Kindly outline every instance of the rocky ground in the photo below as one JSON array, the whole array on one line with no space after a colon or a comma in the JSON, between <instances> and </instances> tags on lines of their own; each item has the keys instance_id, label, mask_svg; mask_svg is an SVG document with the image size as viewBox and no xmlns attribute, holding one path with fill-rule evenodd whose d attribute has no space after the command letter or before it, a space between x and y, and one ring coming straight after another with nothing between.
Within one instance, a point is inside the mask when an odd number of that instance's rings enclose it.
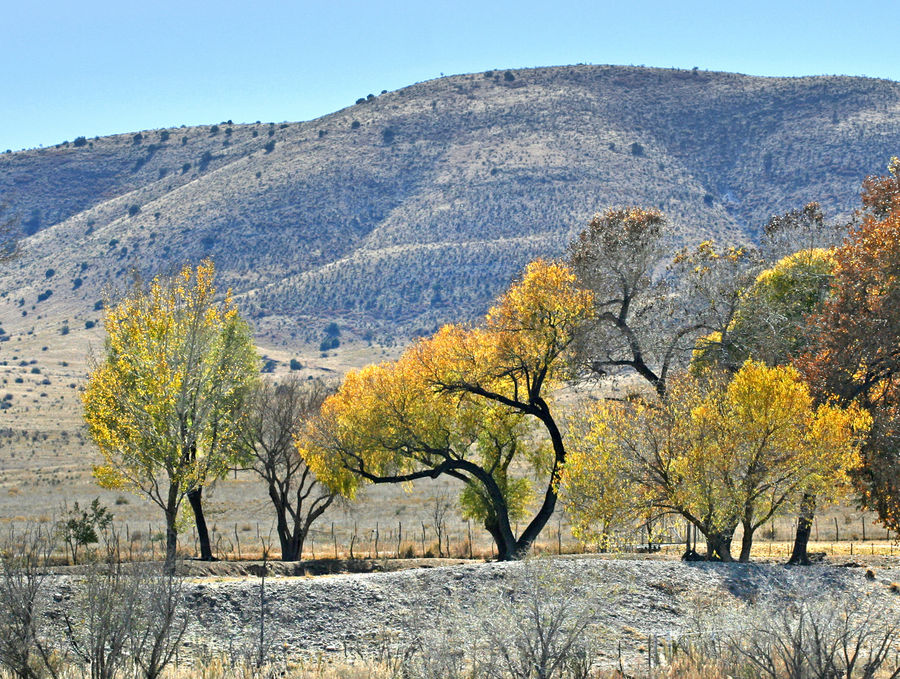
<instances>
[{"instance_id":1,"label":"rocky ground","mask_svg":"<svg viewBox=\"0 0 900 679\"><path fill-rule=\"evenodd\" d=\"M275 657L364 657L402 653L405 648L426 643L464 644L506 628L510 635L529 627L537 611L572 623L589 618L589 628L598 641L598 654L614 665L621 657L634 662L656 639L670 640L696 633L701 621L711 616L717 626L733 624L745 604L783 599L785 592L800 592L817 598L876 598L885 615L900 616L900 597L891 584L900 580L900 559L883 558L877 562L832 564L793 569L775 563L743 564L689 563L669 560L580 557L536 559L523 563L471 563L380 572L299 577L271 576L265 579L264 643ZM261 578L235 575L204 576L190 578L188 600L195 617L185 650L206 653L253 654L259 639Z\"/></svg>"}]
</instances>

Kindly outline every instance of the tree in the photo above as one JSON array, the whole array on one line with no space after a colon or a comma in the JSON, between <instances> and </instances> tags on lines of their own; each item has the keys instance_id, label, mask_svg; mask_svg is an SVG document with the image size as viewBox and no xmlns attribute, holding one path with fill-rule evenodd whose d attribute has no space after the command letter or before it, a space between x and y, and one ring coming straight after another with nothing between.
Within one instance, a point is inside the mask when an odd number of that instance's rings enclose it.
<instances>
[{"instance_id":1,"label":"tree","mask_svg":"<svg viewBox=\"0 0 900 679\"><path fill-rule=\"evenodd\" d=\"M202 487L225 474L241 451L239 436L241 407L258 374L258 360L247 324L241 319L229 292L220 303L215 301L214 266L208 259L195 268L186 267L174 278L155 278L146 290L138 286L118 304L107 303L104 323L108 335L103 360L93 366L83 397L87 426L105 461L93 471L101 486L132 491L157 504L166 516L166 568L174 568L178 529L177 518L183 499L187 496L195 517L204 560L212 558L202 507Z\"/></svg>"},{"instance_id":2,"label":"tree","mask_svg":"<svg viewBox=\"0 0 900 679\"><path fill-rule=\"evenodd\" d=\"M848 474L857 466L859 445L870 418L857 407L815 406L809 389L792 367L770 367L749 360L732 378L726 373L687 374L672 382L666 399L642 400L632 403L601 402L590 416L591 425L585 445L573 446L562 477L563 488L585 489L596 477L603 488L618 487L618 492L598 495L595 501L569 507L578 529L598 518L619 517L628 505L635 514L673 511L687 518L707 539L707 556L731 561L731 539L739 523L744 527L740 561L748 561L755 531L804 493L838 495L848 484ZM608 478L611 468L620 470L618 483Z\"/></svg>"},{"instance_id":3,"label":"tree","mask_svg":"<svg viewBox=\"0 0 900 679\"><path fill-rule=\"evenodd\" d=\"M576 288L574 274L563 265L538 260L529 264L522 278L503 295L478 327L449 325L409 348L396 362L370 366L349 374L337 393L323 404L321 419L299 441L302 456L322 481L334 490L352 496L361 482L392 483L448 475L467 484L463 500L472 516L482 518L497 546L499 559L516 559L528 550L553 513L557 501L556 480L567 451L548 394L568 376L567 359L578 328L591 313L591 294ZM522 483L509 477L516 461L546 475L547 486L537 512L519 536L515 536L509 519L521 506Z\"/></svg>"},{"instance_id":4,"label":"tree","mask_svg":"<svg viewBox=\"0 0 900 679\"><path fill-rule=\"evenodd\" d=\"M772 267L761 271L755 281L740 296L733 318L723 332L716 332L698 339L691 363L693 370L713 366L735 372L749 358L762 361L770 366L785 365L802 353L808 343L807 320L824 302L829 292L834 264L829 250L813 249L800 251L781 259Z\"/></svg>"},{"instance_id":5,"label":"tree","mask_svg":"<svg viewBox=\"0 0 900 679\"><path fill-rule=\"evenodd\" d=\"M87 508L82 509L76 501L72 509L66 512L63 519L57 523L57 529L72 556L73 566L78 564L78 551L80 547L95 544L99 541L97 530L103 531L109 527L113 517L108 508L100 505L99 498L95 498Z\"/></svg>"},{"instance_id":6,"label":"tree","mask_svg":"<svg viewBox=\"0 0 900 679\"><path fill-rule=\"evenodd\" d=\"M324 400L333 390L320 381L303 384L296 376L290 376L278 385L262 381L249 397L243 426L240 433L241 439L249 454L252 468L266 482L268 493L276 512L278 534L281 545L282 561L294 561L301 559L303 547L312 525L334 501L336 495L320 484L298 453L293 439L301 433L305 424L318 413Z\"/></svg>"},{"instance_id":7,"label":"tree","mask_svg":"<svg viewBox=\"0 0 900 679\"><path fill-rule=\"evenodd\" d=\"M752 279L757 265L756 253L747 249L735 247L719 253L711 241L704 241L692 251L683 248L672 261L671 253L676 250L675 237L660 211L635 207L610 209L593 217L588 226L570 246L569 262L580 284L594 294L595 312L588 331L581 335L577 349L579 361L590 374L601 377L611 372L630 369L647 381L661 396L665 394L667 378L671 370L686 362L699 335L725 329L732 320L740 293Z\"/></svg>"},{"instance_id":8,"label":"tree","mask_svg":"<svg viewBox=\"0 0 900 679\"><path fill-rule=\"evenodd\" d=\"M834 251L835 269L831 296L818 314L810 320L811 347L795 362L817 392L825 397L832 395L843 403L858 403L872 415L873 425L863 451L863 465L857 477L863 503L877 512L881 521L890 529L900 530L900 398L900 354L897 350L897 339L900 335L900 201L897 175L900 170L900 162L893 158L891 166L892 177L867 180L862 221L850 234L846 242ZM897 193L892 198L888 189L893 185Z\"/></svg>"},{"instance_id":9,"label":"tree","mask_svg":"<svg viewBox=\"0 0 900 679\"><path fill-rule=\"evenodd\" d=\"M841 243L848 231L848 224L841 221L827 220L818 202L810 202L801 209L794 209L780 215L772 216L764 226L761 247L766 259L772 263L798 252L831 248Z\"/></svg>"},{"instance_id":10,"label":"tree","mask_svg":"<svg viewBox=\"0 0 900 679\"><path fill-rule=\"evenodd\" d=\"M764 227L762 249L768 259L776 260L773 266L761 272L751 286L741 293L734 316L726 328L699 339L692 360L693 368L714 365L735 372L749 356L764 361L769 365L785 365L802 353L809 341L807 319L821 307L829 292L834 263L829 250L845 236L847 224L826 221L818 203L811 202L801 210L793 210L770 219ZM816 497L805 494L801 499L794 545L790 563L808 564L807 546L815 513Z\"/></svg>"}]
</instances>

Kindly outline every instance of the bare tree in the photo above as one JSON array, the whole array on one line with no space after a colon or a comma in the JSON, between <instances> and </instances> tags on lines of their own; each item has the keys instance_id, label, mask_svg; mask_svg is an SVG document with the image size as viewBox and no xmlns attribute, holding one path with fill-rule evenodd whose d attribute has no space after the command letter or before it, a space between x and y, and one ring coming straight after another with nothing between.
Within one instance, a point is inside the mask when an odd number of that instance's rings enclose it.
<instances>
[{"instance_id":1,"label":"bare tree","mask_svg":"<svg viewBox=\"0 0 900 679\"><path fill-rule=\"evenodd\" d=\"M38 524L19 531L10 529L0 546L0 665L20 679L37 679L49 675L55 678L58 674L45 614L48 603L46 588L48 560L55 546L53 531Z\"/></svg>"},{"instance_id":2,"label":"bare tree","mask_svg":"<svg viewBox=\"0 0 900 679\"><path fill-rule=\"evenodd\" d=\"M438 556L441 557L445 556L443 547L446 529L446 522L447 514L452 508L454 504L446 493L440 493L433 499L432 508L432 519L434 528L438 543ZM446 556L450 556L448 547L448 552Z\"/></svg>"},{"instance_id":3,"label":"bare tree","mask_svg":"<svg viewBox=\"0 0 900 679\"><path fill-rule=\"evenodd\" d=\"M158 679L174 658L185 634L189 619L184 607L185 589L184 578L174 573L160 573L149 565L136 564L135 585L139 590L138 599L140 604L134 630L130 637L130 653L145 679Z\"/></svg>"},{"instance_id":4,"label":"bare tree","mask_svg":"<svg viewBox=\"0 0 900 679\"><path fill-rule=\"evenodd\" d=\"M304 383L294 376L290 376L279 384L261 383L248 401L245 422L241 435L243 444L251 456L253 470L263 478L276 513L276 524L284 561L296 561L302 557L302 550L312 525L334 501L336 495L320 484L301 458L294 442L294 437L309 419L317 414L323 402L333 389L319 380Z\"/></svg>"},{"instance_id":5,"label":"bare tree","mask_svg":"<svg viewBox=\"0 0 900 679\"><path fill-rule=\"evenodd\" d=\"M126 574L121 563L95 563L88 569L71 605L63 607L62 614L65 638L75 657L89 669L91 679L113 679L126 662L129 645L138 620L139 592L132 577Z\"/></svg>"},{"instance_id":6,"label":"bare tree","mask_svg":"<svg viewBox=\"0 0 900 679\"><path fill-rule=\"evenodd\" d=\"M733 248L718 252L709 240L691 250L677 251L676 237L659 211L634 207L610 209L595 216L570 247L569 259L581 285L595 293L596 317L576 343L580 362L595 377L630 369L649 383L660 396L665 396L667 379L672 369L687 362L698 336L726 330L736 310L740 293L754 277L759 265L757 253L750 248Z\"/></svg>"},{"instance_id":7,"label":"bare tree","mask_svg":"<svg viewBox=\"0 0 900 679\"><path fill-rule=\"evenodd\" d=\"M763 228L763 234L761 242L762 251L768 261L773 262L800 251L818 248L828 248L839 244L848 233L849 224L841 221L827 221L818 202L810 202L801 209L794 209L780 215L773 215Z\"/></svg>"}]
</instances>

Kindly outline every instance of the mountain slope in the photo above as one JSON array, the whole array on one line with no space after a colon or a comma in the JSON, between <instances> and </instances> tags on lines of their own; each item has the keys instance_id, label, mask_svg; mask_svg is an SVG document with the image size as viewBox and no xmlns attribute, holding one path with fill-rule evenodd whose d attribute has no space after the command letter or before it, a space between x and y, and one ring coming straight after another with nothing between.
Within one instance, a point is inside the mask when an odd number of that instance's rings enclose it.
<instances>
[{"instance_id":1,"label":"mountain slope","mask_svg":"<svg viewBox=\"0 0 900 679\"><path fill-rule=\"evenodd\" d=\"M0 313L8 332L24 331L36 323L77 326L100 317L95 305L106 285L123 288L132 268L147 276L210 255L261 334L272 338L315 341L325 323L336 319L349 334L387 336L426 332L439 323L480 314L525 262L538 255L558 255L594 212L615 204L647 204L663 209L688 241L712 236L724 242L751 239L768 216L818 199L828 214L849 212L856 204L861 177L880 170L900 146L900 84L852 77L760 78L730 74L625 67L575 66L453 76L414 85L305 123L219 125L118 135L0 156L0 197L10 201L28 233L22 257L0 274Z\"/></svg>"}]
</instances>

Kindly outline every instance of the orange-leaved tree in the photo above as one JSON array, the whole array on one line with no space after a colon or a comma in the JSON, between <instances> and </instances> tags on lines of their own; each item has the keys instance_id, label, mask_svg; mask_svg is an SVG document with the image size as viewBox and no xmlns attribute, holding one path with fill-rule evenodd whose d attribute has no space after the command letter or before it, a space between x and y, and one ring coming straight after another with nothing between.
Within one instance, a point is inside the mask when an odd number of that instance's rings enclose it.
<instances>
[{"instance_id":1,"label":"orange-leaved tree","mask_svg":"<svg viewBox=\"0 0 900 679\"><path fill-rule=\"evenodd\" d=\"M84 415L88 428L105 461L93 471L101 486L128 490L145 496L164 511L166 527L166 568L173 569L177 545L178 513L185 496L191 502L201 540L206 535L203 557L212 558L202 513L201 492L204 485L222 476L242 452L239 436L241 405L258 377L258 359L247 324L241 319L229 293L217 302L213 263L206 260L195 269L187 266L174 278L155 278L147 289L137 287L116 304L109 304L104 319L107 336L104 357L93 366L83 397Z\"/></svg>"},{"instance_id":2,"label":"orange-leaved tree","mask_svg":"<svg viewBox=\"0 0 900 679\"><path fill-rule=\"evenodd\" d=\"M857 478L864 503L876 511L884 524L894 530L900 530L900 350L897 345L900 334L900 175L900 161L893 159L890 168L893 176L867 180L862 220L843 245L834 251L835 268L831 297L810 323L811 347L796 363L819 394L835 396L844 403L858 403L869 411L873 419L873 426L863 451L864 464Z\"/></svg>"},{"instance_id":3,"label":"orange-leaved tree","mask_svg":"<svg viewBox=\"0 0 900 679\"><path fill-rule=\"evenodd\" d=\"M568 377L568 351L582 323L591 315L592 295L576 287L574 276L565 265L538 260L528 265L521 279L502 296L480 324L473 327L450 325L413 345L395 362L369 366L348 375L338 392L324 403L320 420L297 440L302 456L321 481L345 495L353 495L360 483L394 483L446 475L464 482L463 509L468 515L481 520L494 539L501 559L517 558L527 551L552 515L557 501L556 479L567 452L549 394ZM534 515L517 537L510 520L525 514L530 482L526 469L547 481Z\"/></svg>"},{"instance_id":4,"label":"orange-leaved tree","mask_svg":"<svg viewBox=\"0 0 900 679\"><path fill-rule=\"evenodd\" d=\"M843 408L828 404L816 406L806 384L792 367L770 367L748 360L732 378L728 373L685 374L671 382L666 399L643 400L630 403L600 402L589 415L590 428L572 443L562 477L563 496L577 500L566 505L578 532L595 538L598 526L621 524L629 505L635 518L658 512L675 512L685 517L706 537L708 556L731 561L731 539L738 525L743 525L742 562L749 559L754 532L764 523L785 510L804 493L838 497L848 486L848 474L858 466L860 441L869 424L869 417L857 407ZM592 484L617 491L597 494L592 503L586 491Z\"/></svg>"}]
</instances>

